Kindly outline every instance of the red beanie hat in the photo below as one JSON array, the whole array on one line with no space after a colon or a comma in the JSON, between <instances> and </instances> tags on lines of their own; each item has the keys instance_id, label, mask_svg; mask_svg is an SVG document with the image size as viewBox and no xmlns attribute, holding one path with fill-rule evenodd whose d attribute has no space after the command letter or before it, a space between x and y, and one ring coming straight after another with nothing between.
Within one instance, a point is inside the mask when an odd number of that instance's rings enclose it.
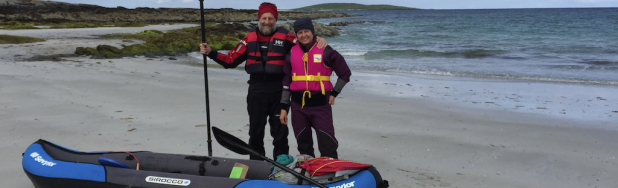
<instances>
[{"instance_id":1,"label":"red beanie hat","mask_svg":"<svg viewBox=\"0 0 618 188\"><path fill-rule=\"evenodd\" d=\"M278 20L278 14L276 5L269 3L262 3L259 8L258 13L258 19L260 19L263 13L268 12L269 12L274 15L275 20Z\"/></svg>"}]
</instances>

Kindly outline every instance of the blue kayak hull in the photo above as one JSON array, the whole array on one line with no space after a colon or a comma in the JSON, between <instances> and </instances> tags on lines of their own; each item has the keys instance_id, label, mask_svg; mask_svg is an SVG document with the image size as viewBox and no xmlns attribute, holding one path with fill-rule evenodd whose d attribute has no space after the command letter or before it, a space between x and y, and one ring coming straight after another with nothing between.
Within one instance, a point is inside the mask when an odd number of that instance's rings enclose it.
<instances>
[{"instance_id":1,"label":"blue kayak hull","mask_svg":"<svg viewBox=\"0 0 618 188\"><path fill-rule=\"evenodd\" d=\"M221 158L213 157L170 154L147 152L82 152L69 149L44 140L39 140L28 147L23 156L22 163L25 172L36 188L125 188L129 187L158 188L248 188L312 188L316 185L291 185L268 179L271 164L263 161ZM372 167L355 174L348 179L334 183L325 185L332 188L381 188L386 187L376 169ZM232 169L237 162L249 166L245 179L228 178ZM120 168L115 166L103 165L98 162L101 157L108 158L112 161L120 163L130 168ZM136 170L138 159L140 164L140 170Z\"/></svg>"}]
</instances>

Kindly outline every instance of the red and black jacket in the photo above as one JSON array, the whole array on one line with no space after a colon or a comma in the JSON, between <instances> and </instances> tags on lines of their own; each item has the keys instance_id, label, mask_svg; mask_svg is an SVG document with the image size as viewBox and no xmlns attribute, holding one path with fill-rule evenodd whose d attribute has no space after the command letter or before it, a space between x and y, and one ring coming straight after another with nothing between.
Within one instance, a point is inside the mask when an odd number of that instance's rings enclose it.
<instances>
[{"instance_id":1,"label":"red and black jacket","mask_svg":"<svg viewBox=\"0 0 618 188\"><path fill-rule=\"evenodd\" d=\"M214 50L207 56L225 68L234 68L246 60L246 64L245 69L248 74L283 74L282 70L286 55L290 52L291 47L295 45L297 41L295 35L282 27L278 27L276 31L271 38L269 42L268 53L266 56L262 56L260 49L259 32L257 27L250 30L250 32L231 50L227 54L221 54Z\"/></svg>"}]
</instances>

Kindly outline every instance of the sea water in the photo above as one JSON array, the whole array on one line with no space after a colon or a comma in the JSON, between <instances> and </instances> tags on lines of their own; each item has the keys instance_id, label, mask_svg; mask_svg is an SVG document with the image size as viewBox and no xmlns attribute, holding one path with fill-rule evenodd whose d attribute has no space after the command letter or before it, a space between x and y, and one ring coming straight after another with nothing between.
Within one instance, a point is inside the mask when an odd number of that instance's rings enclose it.
<instances>
[{"instance_id":1,"label":"sea water","mask_svg":"<svg viewBox=\"0 0 618 188\"><path fill-rule=\"evenodd\" d=\"M368 23L356 24L340 27L342 36L326 38L330 45L345 57L350 67L354 70L380 71L419 74L522 80L610 85L618 85L618 8L569 8L567 9L508 9L486 10L385 10L363 11L341 11L350 14L360 15L355 17L319 19L314 21L326 24L341 21L369 21Z\"/></svg>"}]
</instances>

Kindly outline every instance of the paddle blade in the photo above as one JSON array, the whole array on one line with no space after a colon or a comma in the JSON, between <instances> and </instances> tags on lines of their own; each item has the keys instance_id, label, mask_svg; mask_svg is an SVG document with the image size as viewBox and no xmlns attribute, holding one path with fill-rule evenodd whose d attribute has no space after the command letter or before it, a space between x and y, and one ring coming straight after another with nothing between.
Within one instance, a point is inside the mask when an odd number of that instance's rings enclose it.
<instances>
[{"instance_id":1,"label":"paddle blade","mask_svg":"<svg viewBox=\"0 0 618 188\"><path fill-rule=\"evenodd\" d=\"M212 131L215 138L220 145L238 154L245 155L251 154L252 153L250 148L248 144L236 137L216 127L212 127Z\"/></svg>"}]
</instances>

